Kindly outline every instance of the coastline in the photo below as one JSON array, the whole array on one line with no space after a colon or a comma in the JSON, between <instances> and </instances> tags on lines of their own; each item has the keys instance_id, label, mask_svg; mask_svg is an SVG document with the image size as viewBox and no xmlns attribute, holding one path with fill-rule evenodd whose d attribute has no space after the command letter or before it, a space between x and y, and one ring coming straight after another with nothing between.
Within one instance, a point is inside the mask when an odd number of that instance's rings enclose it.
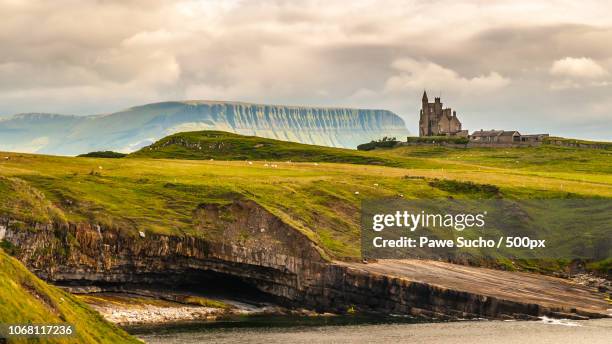
<instances>
[{"instance_id":1,"label":"coastline","mask_svg":"<svg viewBox=\"0 0 612 344\"><path fill-rule=\"evenodd\" d=\"M118 291L104 291L98 288L96 292L83 293L81 288L77 288L81 293L73 293L82 301L98 312L108 321L122 327L131 326L162 326L192 323L201 323L241 319L245 317L260 316L280 317L285 316L296 317L313 317L332 316L335 314L327 313L320 314L304 309L290 309L267 301L252 299L239 299L226 297L214 296L185 292L138 289Z\"/></svg>"}]
</instances>

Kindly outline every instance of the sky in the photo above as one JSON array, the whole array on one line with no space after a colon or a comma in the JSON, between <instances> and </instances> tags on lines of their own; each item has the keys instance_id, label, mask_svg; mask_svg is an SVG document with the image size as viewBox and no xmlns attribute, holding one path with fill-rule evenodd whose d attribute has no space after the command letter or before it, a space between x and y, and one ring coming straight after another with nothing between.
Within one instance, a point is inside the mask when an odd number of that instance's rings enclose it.
<instances>
[{"instance_id":1,"label":"sky","mask_svg":"<svg viewBox=\"0 0 612 344\"><path fill-rule=\"evenodd\" d=\"M0 0L0 116L26 112L44 112L81 115L107 113L137 105L168 100L226 100L289 105L335 106L388 109L403 117L411 133L417 133L421 94L426 88L431 99L440 95L445 106L452 107L469 131L484 129L516 129L524 133L549 133L561 136L612 141L612 7L611 1L488 1L304 0L202 1L123 0Z\"/></svg>"}]
</instances>

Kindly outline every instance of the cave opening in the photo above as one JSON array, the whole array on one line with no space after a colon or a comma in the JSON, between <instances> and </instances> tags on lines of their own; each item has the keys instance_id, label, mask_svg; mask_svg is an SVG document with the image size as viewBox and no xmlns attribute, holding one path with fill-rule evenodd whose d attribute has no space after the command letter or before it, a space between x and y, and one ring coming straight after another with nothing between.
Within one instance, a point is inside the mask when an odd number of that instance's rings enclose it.
<instances>
[{"instance_id":1,"label":"cave opening","mask_svg":"<svg viewBox=\"0 0 612 344\"><path fill-rule=\"evenodd\" d=\"M231 300L247 304L260 306L266 304L280 304L285 302L258 289L255 281L224 273L201 269L188 269L179 271L171 271L160 273L144 273L98 276L81 276L77 278L69 278L53 281L56 285L67 288L72 293L86 293L107 292L133 294L167 295L174 294L200 296L209 298Z\"/></svg>"}]
</instances>

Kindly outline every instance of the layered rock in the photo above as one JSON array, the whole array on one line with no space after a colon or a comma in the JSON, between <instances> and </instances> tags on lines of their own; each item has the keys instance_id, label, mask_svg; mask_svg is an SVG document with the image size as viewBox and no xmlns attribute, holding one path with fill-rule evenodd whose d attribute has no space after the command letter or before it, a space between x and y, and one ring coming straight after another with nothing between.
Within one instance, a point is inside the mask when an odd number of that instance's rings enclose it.
<instances>
[{"instance_id":1,"label":"layered rock","mask_svg":"<svg viewBox=\"0 0 612 344\"><path fill-rule=\"evenodd\" d=\"M228 205L203 205L194 212L194 224L199 236L171 236L147 233L139 235L116 228L105 228L89 224L54 225L50 224L30 224L27 231L15 221L3 219L0 223L6 230L4 239L17 247L16 254L35 274L53 282L92 283L145 283L170 286L200 274L215 273L236 278L288 304L304 306L323 311L343 312L351 308L364 311L391 314L408 314L419 317L443 319L472 318L515 318L530 319L540 315L584 317L601 317L605 314L578 308L545 306L538 304L500 298L485 294L443 287L390 274L377 273L346 264L332 262L325 258L325 253L302 233L287 224L254 202L240 200Z\"/></svg>"}]
</instances>

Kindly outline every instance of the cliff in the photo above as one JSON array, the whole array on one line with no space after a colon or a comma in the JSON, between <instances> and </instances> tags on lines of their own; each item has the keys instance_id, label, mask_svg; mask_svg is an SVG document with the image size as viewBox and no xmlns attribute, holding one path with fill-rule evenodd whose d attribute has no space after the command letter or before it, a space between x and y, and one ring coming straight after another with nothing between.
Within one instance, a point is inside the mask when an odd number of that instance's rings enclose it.
<instances>
[{"instance_id":1,"label":"cliff","mask_svg":"<svg viewBox=\"0 0 612 344\"><path fill-rule=\"evenodd\" d=\"M32 114L18 115L0 121L0 150L30 152L64 155L73 155L102 150L132 152L165 136L178 132L200 130L221 130L246 135L253 135L280 140L336 147L354 148L359 144L386 136L405 137L408 132L402 119L390 111L380 110L251 104L235 102L201 101L178 101L144 105L105 115L87 116L68 116L45 114Z\"/></svg>"},{"instance_id":2,"label":"cliff","mask_svg":"<svg viewBox=\"0 0 612 344\"><path fill-rule=\"evenodd\" d=\"M12 252L39 276L57 283L98 284L150 283L156 286L189 280L204 290L215 275L226 281L242 281L285 302L318 309L344 311L351 309L443 319L482 317L493 318L529 318L540 315L568 314L572 317L604 317L609 306L601 292L560 279L538 275L459 266L438 262L383 262L358 263L361 200L388 197L478 198L483 186L496 188L495 195L516 195L517 185L521 185L521 196L554 197L569 195L610 197L612 190L604 178L594 173L581 181L579 173L570 176L521 174L517 170L514 155L501 161L498 153L478 157L478 161L507 165L476 173L473 164L450 164L454 157L393 157L387 152L351 152L361 157L392 159L406 168L346 164L319 163L321 155L308 162L289 162L286 155L279 161L238 161L125 158L118 159L80 158L4 153L0 162L0 239L13 246ZM241 154L241 148L259 154L275 153L260 146L242 137L243 143L227 138L215 142L216 155ZM594 155L592 164L575 166L601 173L610 165L599 155ZM180 141L164 147L187 147L191 153L200 151L200 142ZM585 159L584 155L565 149L555 158L560 161L576 156ZM548 155L545 163L548 168L568 171L567 165L560 166ZM571 234L558 233L576 243L589 243L572 230ZM543 170L541 159L534 161L539 171ZM539 149L529 153L540 159ZM347 156L338 152L336 158L344 160ZM451 180L438 182L433 176ZM311 147L310 154L318 153L316 147ZM444 172L433 171L441 166Z\"/></svg>"},{"instance_id":3,"label":"cliff","mask_svg":"<svg viewBox=\"0 0 612 344\"><path fill-rule=\"evenodd\" d=\"M209 281L212 274L235 278L277 298L281 302L324 311L344 312L351 308L361 311L389 314L404 314L427 319L464 319L483 317L501 319L531 319L543 315L581 319L606 316L606 302L585 288L573 286L559 279L508 273L479 268L460 276L463 284L454 285L444 278L444 269L438 271L435 281L426 281L427 268L419 279L413 279L400 268L378 263L371 268L363 264L333 262L324 257L321 250L304 235L252 201L236 201L228 205L202 204L194 213L195 228L204 236L171 236L158 234L134 236L121 230L86 224L30 224L27 231L9 219L1 219L0 226L6 229L5 240L18 247L17 256L39 275L53 282L77 284L101 283L107 285L131 283L173 286L178 283ZM501 289L495 282L507 280L517 283L515 296L508 292L512 287ZM477 288L484 283L494 283L492 288ZM418 264L406 268L420 270ZM205 282L200 282L201 288L206 288ZM527 294L523 289L534 290Z\"/></svg>"}]
</instances>

